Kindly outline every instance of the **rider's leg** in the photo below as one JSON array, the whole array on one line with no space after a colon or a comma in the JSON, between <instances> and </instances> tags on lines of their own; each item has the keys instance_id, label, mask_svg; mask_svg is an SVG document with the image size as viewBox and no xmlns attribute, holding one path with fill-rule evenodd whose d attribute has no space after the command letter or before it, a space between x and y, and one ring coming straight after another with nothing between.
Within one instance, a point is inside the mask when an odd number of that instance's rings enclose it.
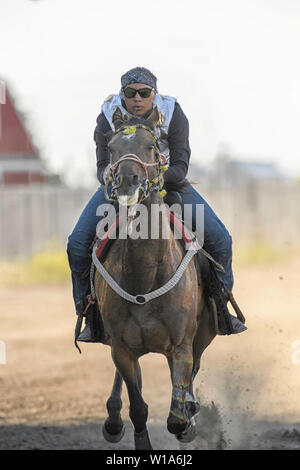
<instances>
[{"instance_id":1,"label":"rider's leg","mask_svg":"<svg viewBox=\"0 0 300 470\"><path fill-rule=\"evenodd\" d=\"M232 238L227 229L214 212L209 205L191 185L187 185L181 193L182 201L183 205L186 205L187 211L192 208L192 213L193 229L197 228L196 235L200 242L203 242L203 247L217 262L223 266L224 272L216 267L216 269L219 279L228 292L232 292L234 280L232 269ZM196 219L197 214L196 209L197 204L203 205L204 213L204 227ZM239 320L233 317L234 328L236 332L244 331L246 328Z\"/></svg>"},{"instance_id":2,"label":"rider's leg","mask_svg":"<svg viewBox=\"0 0 300 470\"><path fill-rule=\"evenodd\" d=\"M219 279L230 292L233 286L232 257L232 239L227 229L201 195L190 185L188 185L181 194L182 202L186 207L186 212L192 211L193 229L197 228L197 234L199 241L203 243L203 248L220 264L224 267L224 272L218 270ZM204 212L204 228L202 224L202 220L196 220L197 215L196 208L197 204L203 206ZM197 214L201 214L200 210Z\"/></svg>"},{"instance_id":3,"label":"rider's leg","mask_svg":"<svg viewBox=\"0 0 300 470\"><path fill-rule=\"evenodd\" d=\"M102 204L108 204L104 194L104 187L100 186L85 207L74 229L68 239L68 243L67 250L70 268L72 273L73 295L77 314L81 315L87 306L87 296L90 292L90 281L88 269L90 265L89 254L89 249L94 239L96 232L96 226L102 217L96 215L97 208ZM92 313L96 313L95 309L96 305L91 305L87 311L91 316L87 317L86 327L81 334L78 339L82 341L100 341L104 339L101 334L96 338L91 337L90 321ZM101 329L102 319L100 319L100 333Z\"/></svg>"}]
</instances>

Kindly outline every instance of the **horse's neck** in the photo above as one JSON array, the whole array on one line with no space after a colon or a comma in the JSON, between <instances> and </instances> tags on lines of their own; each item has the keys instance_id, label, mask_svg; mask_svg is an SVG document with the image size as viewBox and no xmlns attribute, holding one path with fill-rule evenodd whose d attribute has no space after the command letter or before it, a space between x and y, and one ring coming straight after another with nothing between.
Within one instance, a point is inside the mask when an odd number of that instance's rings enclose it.
<instances>
[{"instance_id":1,"label":"horse's neck","mask_svg":"<svg viewBox=\"0 0 300 470\"><path fill-rule=\"evenodd\" d=\"M125 244L126 250L124 251L130 252L130 255L141 256L141 252L147 251L151 250L152 258L159 257L163 254L172 251L174 240L170 227L169 219L167 215L163 204L144 205L146 212L136 221L140 225L139 232L143 235L135 240L129 236Z\"/></svg>"},{"instance_id":2,"label":"horse's neck","mask_svg":"<svg viewBox=\"0 0 300 470\"><path fill-rule=\"evenodd\" d=\"M163 206L159 203L159 207L151 204L151 200L145 204L147 208L148 234L147 239L135 239L129 238L122 240L121 249L122 266L124 267L124 280L126 276L126 283L130 285L131 289L153 289L156 285L169 278L168 270L172 272L175 266L177 266L175 241L169 225L169 220ZM159 208L161 215L159 215L158 210Z\"/></svg>"}]
</instances>

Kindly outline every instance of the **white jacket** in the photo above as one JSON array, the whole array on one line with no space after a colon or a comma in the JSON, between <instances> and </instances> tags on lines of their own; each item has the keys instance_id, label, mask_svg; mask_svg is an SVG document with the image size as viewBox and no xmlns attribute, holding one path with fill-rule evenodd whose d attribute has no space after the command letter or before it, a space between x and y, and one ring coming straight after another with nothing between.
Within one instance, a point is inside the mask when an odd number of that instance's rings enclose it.
<instances>
[{"instance_id":1,"label":"white jacket","mask_svg":"<svg viewBox=\"0 0 300 470\"><path fill-rule=\"evenodd\" d=\"M162 95L157 93L153 102L154 107L157 107L162 119L162 123L157 130L158 130L158 140L160 151L167 156L169 155L169 151L167 139L168 131L171 120L173 115L175 104L177 100L173 97L165 95ZM104 102L101 109L110 125L111 129L115 131L114 124L113 126L112 118L117 108L119 108L124 118L129 119L135 117L125 109L122 104L122 96L121 92L117 95L110 95Z\"/></svg>"}]
</instances>

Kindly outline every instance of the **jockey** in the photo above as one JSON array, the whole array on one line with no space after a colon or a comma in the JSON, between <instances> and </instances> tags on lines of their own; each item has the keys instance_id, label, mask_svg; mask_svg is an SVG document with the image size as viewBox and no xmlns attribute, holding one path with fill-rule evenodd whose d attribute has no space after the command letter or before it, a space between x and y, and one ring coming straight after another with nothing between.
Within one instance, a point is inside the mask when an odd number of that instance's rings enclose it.
<instances>
[{"instance_id":1,"label":"jockey","mask_svg":"<svg viewBox=\"0 0 300 470\"><path fill-rule=\"evenodd\" d=\"M164 187L167 191L175 191L180 194L183 204L193 208L193 218L197 203L204 206L204 238L203 248L220 264L224 267L224 272L217 270L219 279L227 292L231 292L233 287L232 258L232 239L226 228L207 203L186 179L191 151L189 144L189 125L188 120L176 98L159 94L157 88L157 79L148 69L141 67L135 67L121 76L121 92L117 95L110 95L103 104L97 120L97 125L94 134L94 138L96 145L97 167L97 177L101 185L85 207L72 233L69 237L67 251L72 277L74 301L77 315L81 315L88 308L85 327L78 337L77 341L94 342L105 342L105 335L101 317L94 304L88 305L87 296L90 291L90 284L89 275L84 275L89 267L89 249L94 239L97 225L102 218L96 215L97 206L108 203L105 197L104 186L105 169L110 164L110 156L107 145L107 131L114 131L113 116L117 108L121 111L123 119L127 120L133 117L141 117L147 119L156 106L162 118L158 140L160 151L168 157L169 167L164 174ZM245 325L232 315L233 332L238 333L246 329ZM97 321L98 327L95 327L95 317Z\"/></svg>"}]
</instances>

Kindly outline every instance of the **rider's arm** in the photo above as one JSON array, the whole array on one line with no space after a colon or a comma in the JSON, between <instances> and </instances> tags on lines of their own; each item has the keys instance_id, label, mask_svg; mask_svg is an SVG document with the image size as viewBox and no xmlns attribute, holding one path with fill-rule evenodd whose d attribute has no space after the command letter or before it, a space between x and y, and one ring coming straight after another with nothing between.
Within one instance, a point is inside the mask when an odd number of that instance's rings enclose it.
<instances>
[{"instance_id":1,"label":"rider's arm","mask_svg":"<svg viewBox=\"0 0 300 470\"><path fill-rule=\"evenodd\" d=\"M189 162L191 152L189 144L189 123L187 118L178 103L176 101L174 112L169 126L168 139L170 154L170 166L164 175L164 179L166 186L179 186L183 184L188 170Z\"/></svg>"},{"instance_id":2,"label":"rider's arm","mask_svg":"<svg viewBox=\"0 0 300 470\"><path fill-rule=\"evenodd\" d=\"M110 158L107 145L107 139L106 134L110 129L110 125L103 113L101 112L97 119L97 125L94 132L94 140L96 144L97 169L97 177L100 183L104 185L103 177L103 173L105 169L110 162Z\"/></svg>"}]
</instances>

